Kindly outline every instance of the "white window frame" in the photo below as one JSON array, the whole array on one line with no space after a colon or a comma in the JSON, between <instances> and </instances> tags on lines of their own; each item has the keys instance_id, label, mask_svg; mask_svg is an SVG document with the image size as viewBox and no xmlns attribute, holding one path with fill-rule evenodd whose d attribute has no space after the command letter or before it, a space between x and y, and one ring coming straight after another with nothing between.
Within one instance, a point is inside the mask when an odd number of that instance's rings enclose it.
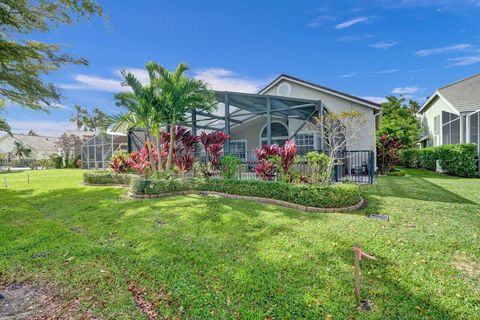
<instances>
[{"instance_id":1,"label":"white window frame","mask_svg":"<svg viewBox=\"0 0 480 320\"><path fill-rule=\"evenodd\" d=\"M248 143L246 139L239 139L235 140L230 140L230 154L233 154L238 156L238 154L234 153L231 152L232 147L232 143L239 143L244 142L245 144L245 154L243 159L239 157L241 161L242 160L247 161L248 159Z\"/></svg>"},{"instance_id":2,"label":"white window frame","mask_svg":"<svg viewBox=\"0 0 480 320\"><path fill-rule=\"evenodd\" d=\"M267 124L265 124L261 129L259 133L259 148L262 148L263 142L264 140L265 142L266 145L267 138L262 138L262 133L265 128L266 128ZM289 136L273 136L272 134L272 143L274 143L273 140L288 140L289 138ZM282 125L287 129L287 133L290 133L288 126L288 125L280 121L273 121L270 123L278 123Z\"/></svg>"},{"instance_id":3,"label":"white window frame","mask_svg":"<svg viewBox=\"0 0 480 320\"><path fill-rule=\"evenodd\" d=\"M308 131L302 130L304 131L299 131L294 138L295 143L296 141L297 147L299 146L297 142L297 136L300 134L304 134L313 135L313 149L312 151L318 150L317 139L317 133L313 131Z\"/></svg>"}]
</instances>

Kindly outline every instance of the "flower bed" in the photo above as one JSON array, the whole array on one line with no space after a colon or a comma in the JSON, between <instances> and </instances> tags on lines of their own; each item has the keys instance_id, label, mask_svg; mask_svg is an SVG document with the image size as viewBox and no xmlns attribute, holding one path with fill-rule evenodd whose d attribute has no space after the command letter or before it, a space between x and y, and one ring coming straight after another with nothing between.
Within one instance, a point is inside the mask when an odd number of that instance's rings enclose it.
<instances>
[{"instance_id":1,"label":"flower bed","mask_svg":"<svg viewBox=\"0 0 480 320\"><path fill-rule=\"evenodd\" d=\"M198 180L194 179L186 180L182 180L174 179L170 180L158 179L147 179L137 178L132 180L131 185L131 191L133 195L158 195L191 191L204 192L214 192L232 195L246 196L267 199L273 199L286 202L310 207L323 208L345 208L357 205L362 201L360 195L358 186L350 184L337 185L324 187L312 185L294 184L270 181L245 181L220 179Z\"/></svg>"},{"instance_id":2,"label":"flower bed","mask_svg":"<svg viewBox=\"0 0 480 320\"><path fill-rule=\"evenodd\" d=\"M84 172L83 177L83 183L91 185L124 185L128 186L135 175L129 174L116 174L106 171L102 171L100 172Z\"/></svg>"}]
</instances>

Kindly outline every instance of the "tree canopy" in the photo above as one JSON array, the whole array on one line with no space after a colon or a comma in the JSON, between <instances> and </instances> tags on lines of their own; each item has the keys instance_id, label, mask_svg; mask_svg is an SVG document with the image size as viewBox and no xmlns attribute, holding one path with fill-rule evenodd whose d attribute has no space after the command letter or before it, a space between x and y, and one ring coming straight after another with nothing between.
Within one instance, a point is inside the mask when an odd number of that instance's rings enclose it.
<instances>
[{"instance_id":1,"label":"tree canopy","mask_svg":"<svg viewBox=\"0 0 480 320\"><path fill-rule=\"evenodd\" d=\"M74 105L75 113L73 117L69 119L71 122L75 123L77 130L92 131L97 132L101 130L106 129L110 123L109 116L98 108L94 108L91 115L87 109L79 105Z\"/></svg>"},{"instance_id":2,"label":"tree canopy","mask_svg":"<svg viewBox=\"0 0 480 320\"><path fill-rule=\"evenodd\" d=\"M414 143L419 137L421 131L420 124L415 114L419 108L418 102L411 100L405 103L405 98L402 97L388 96L386 102L382 104L382 111L381 126L376 135L380 137L386 134L400 142L403 145L407 147L412 147Z\"/></svg>"},{"instance_id":3,"label":"tree canopy","mask_svg":"<svg viewBox=\"0 0 480 320\"><path fill-rule=\"evenodd\" d=\"M4 105L6 101L36 110L47 111L52 104L59 102L61 96L57 87L52 83L47 82L44 77L51 72L58 69L67 64L74 64L85 65L89 62L83 58L76 58L69 54L62 52L59 45L31 40L25 38L35 33L45 33L63 24L72 24L82 19L88 19L93 15L102 16L103 12L101 7L93 0L0 0L0 62L0 99ZM9 128L4 119L0 118L0 130L9 132Z\"/></svg>"}]
</instances>

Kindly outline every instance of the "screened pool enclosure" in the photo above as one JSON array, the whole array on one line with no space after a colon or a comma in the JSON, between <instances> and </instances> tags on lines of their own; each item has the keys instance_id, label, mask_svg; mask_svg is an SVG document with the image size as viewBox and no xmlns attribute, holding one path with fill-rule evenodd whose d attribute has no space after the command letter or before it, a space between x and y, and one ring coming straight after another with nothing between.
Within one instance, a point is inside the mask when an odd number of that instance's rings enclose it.
<instances>
[{"instance_id":1,"label":"screened pool enclosure","mask_svg":"<svg viewBox=\"0 0 480 320\"><path fill-rule=\"evenodd\" d=\"M187 117L187 121L183 125L191 130L193 134L198 134L202 131L225 131L231 138L225 143L223 153L233 155L239 158L245 165L246 170L251 172L257 161L254 150L262 145L275 143L281 146L288 140L294 140L298 147L298 152L301 156L310 151L326 152L326 142L322 139L323 133L310 130L307 124L315 118L321 121L329 112L328 108L319 100L314 100L258 94L216 91L215 95L218 102L217 110L210 112L195 110ZM336 179L363 182L372 182L375 170L375 155L373 150L344 150L343 155L342 166L338 166L335 171ZM137 128L123 129L128 135L128 148L130 152L139 150L144 147L145 136L143 131ZM202 148L198 148L197 157L202 159Z\"/></svg>"},{"instance_id":2,"label":"screened pool enclosure","mask_svg":"<svg viewBox=\"0 0 480 320\"><path fill-rule=\"evenodd\" d=\"M81 158L83 162L83 169L107 169L113 155L116 152L128 152L128 138L126 134L115 132L108 132L104 133L99 133L82 145Z\"/></svg>"}]
</instances>

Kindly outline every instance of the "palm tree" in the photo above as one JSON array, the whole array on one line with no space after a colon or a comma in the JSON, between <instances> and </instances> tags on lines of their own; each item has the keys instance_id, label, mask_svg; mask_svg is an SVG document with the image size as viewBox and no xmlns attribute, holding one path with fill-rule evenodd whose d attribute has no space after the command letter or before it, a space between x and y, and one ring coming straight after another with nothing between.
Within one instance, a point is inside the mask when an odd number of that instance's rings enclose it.
<instances>
[{"instance_id":1,"label":"palm tree","mask_svg":"<svg viewBox=\"0 0 480 320\"><path fill-rule=\"evenodd\" d=\"M169 71L159 64L151 62L146 66L154 73L158 73L158 77L151 78L151 85L155 88L154 92L159 100L159 108L158 116L171 128L178 124L185 124L188 113L195 109L205 111L210 111L216 108L217 101L213 92L208 88L208 84L201 80L189 78L184 74L189 68L187 64L179 64L173 73ZM175 138L175 134L174 130L170 130L170 140L167 160L165 168L167 171L171 168L173 160L173 153Z\"/></svg>"},{"instance_id":2,"label":"palm tree","mask_svg":"<svg viewBox=\"0 0 480 320\"><path fill-rule=\"evenodd\" d=\"M25 146L22 142L18 141L14 141L13 157L14 156L15 156L22 160L25 158L23 157L28 157L31 153L31 149Z\"/></svg>"},{"instance_id":3,"label":"palm tree","mask_svg":"<svg viewBox=\"0 0 480 320\"><path fill-rule=\"evenodd\" d=\"M130 128L138 127L144 129L146 145L148 149L150 165L153 172L156 172L151 135L158 130L161 120L159 116L159 100L154 92L155 88L151 85L142 85L140 81L130 72L122 71L121 73L124 78L123 85L128 86L132 89L132 92L122 92L115 94L114 98L117 106L126 107L127 113L113 117L113 121L120 125L124 125ZM150 77L150 83L155 82L155 74L147 63L147 67Z\"/></svg>"},{"instance_id":4,"label":"palm tree","mask_svg":"<svg viewBox=\"0 0 480 320\"><path fill-rule=\"evenodd\" d=\"M70 120L70 122L74 122L76 126L76 130L80 130L83 126L86 131L85 120L88 115L87 110L79 105L76 105L74 106L75 110L75 115Z\"/></svg>"}]
</instances>

